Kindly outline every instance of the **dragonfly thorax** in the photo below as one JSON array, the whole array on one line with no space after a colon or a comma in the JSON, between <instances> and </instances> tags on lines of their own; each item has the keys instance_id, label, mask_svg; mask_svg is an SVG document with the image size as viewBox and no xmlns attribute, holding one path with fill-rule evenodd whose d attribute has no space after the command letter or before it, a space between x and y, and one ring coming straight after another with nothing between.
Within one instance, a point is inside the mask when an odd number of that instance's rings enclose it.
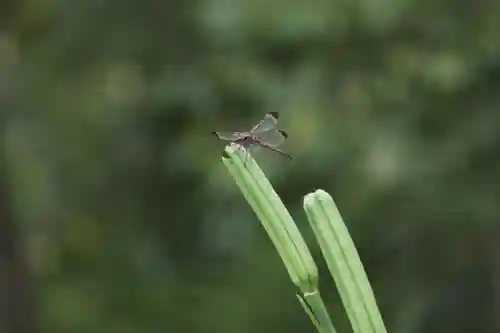
<instances>
[{"instance_id":1,"label":"dragonfly thorax","mask_svg":"<svg viewBox=\"0 0 500 333\"><path fill-rule=\"evenodd\" d=\"M254 143L256 141L256 137L255 137L251 135L246 135L234 141L242 145L248 145Z\"/></svg>"}]
</instances>

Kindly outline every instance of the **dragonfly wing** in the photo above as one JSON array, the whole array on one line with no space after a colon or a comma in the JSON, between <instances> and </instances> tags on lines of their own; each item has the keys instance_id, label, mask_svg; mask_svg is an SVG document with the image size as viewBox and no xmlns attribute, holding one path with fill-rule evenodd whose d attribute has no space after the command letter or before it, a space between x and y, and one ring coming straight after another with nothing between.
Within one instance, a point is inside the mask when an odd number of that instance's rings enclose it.
<instances>
[{"instance_id":1,"label":"dragonfly wing","mask_svg":"<svg viewBox=\"0 0 500 333\"><path fill-rule=\"evenodd\" d=\"M286 132L282 130L271 130L264 132L255 134L256 140L261 142L270 146L276 147L279 146L285 142L288 136Z\"/></svg>"},{"instance_id":2,"label":"dragonfly wing","mask_svg":"<svg viewBox=\"0 0 500 333\"><path fill-rule=\"evenodd\" d=\"M252 128L251 132L256 133L269 131L276 128L278 120L278 113L276 112L273 112L266 114L262 120L253 128Z\"/></svg>"},{"instance_id":3,"label":"dragonfly wing","mask_svg":"<svg viewBox=\"0 0 500 333\"><path fill-rule=\"evenodd\" d=\"M211 132L219 139L230 141L234 141L239 140L248 135L243 134L245 133L239 132Z\"/></svg>"},{"instance_id":4,"label":"dragonfly wing","mask_svg":"<svg viewBox=\"0 0 500 333\"><path fill-rule=\"evenodd\" d=\"M260 143L261 148L262 147L278 153L283 156L289 158L287 159L292 159L292 157L288 154L277 148L273 146L265 144L266 143Z\"/></svg>"},{"instance_id":5,"label":"dragonfly wing","mask_svg":"<svg viewBox=\"0 0 500 333\"><path fill-rule=\"evenodd\" d=\"M251 152L249 153L254 154L263 149L262 148L260 145L256 144L253 144L251 145L246 148L248 152Z\"/></svg>"}]
</instances>

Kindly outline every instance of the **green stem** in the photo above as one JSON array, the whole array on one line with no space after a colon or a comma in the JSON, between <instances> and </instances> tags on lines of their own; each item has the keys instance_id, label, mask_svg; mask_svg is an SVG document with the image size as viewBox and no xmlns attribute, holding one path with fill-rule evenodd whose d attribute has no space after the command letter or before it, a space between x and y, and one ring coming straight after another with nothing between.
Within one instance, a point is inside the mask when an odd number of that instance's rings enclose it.
<instances>
[{"instance_id":1,"label":"green stem","mask_svg":"<svg viewBox=\"0 0 500 333\"><path fill-rule=\"evenodd\" d=\"M308 293L303 295L303 296L307 303L311 308L314 315L316 319L319 324L322 333L336 333L336 331L326 308L325 304L322 299L319 291Z\"/></svg>"}]
</instances>

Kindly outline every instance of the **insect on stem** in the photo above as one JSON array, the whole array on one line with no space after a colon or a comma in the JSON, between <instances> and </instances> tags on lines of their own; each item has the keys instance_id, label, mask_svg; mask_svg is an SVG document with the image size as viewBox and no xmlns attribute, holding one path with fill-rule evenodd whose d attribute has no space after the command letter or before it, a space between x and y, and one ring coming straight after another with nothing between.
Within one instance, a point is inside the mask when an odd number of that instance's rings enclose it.
<instances>
[{"instance_id":1,"label":"insect on stem","mask_svg":"<svg viewBox=\"0 0 500 333\"><path fill-rule=\"evenodd\" d=\"M277 124L279 116L278 112L271 112L266 114L262 120L250 130L246 132L212 132L218 139L228 141L237 144L244 149L246 154L244 160L245 166L247 165L248 155L253 147L261 147L276 152L290 160L292 157L278 148L277 147L284 143L287 139L288 135L285 131L277 129Z\"/></svg>"}]
</instances>

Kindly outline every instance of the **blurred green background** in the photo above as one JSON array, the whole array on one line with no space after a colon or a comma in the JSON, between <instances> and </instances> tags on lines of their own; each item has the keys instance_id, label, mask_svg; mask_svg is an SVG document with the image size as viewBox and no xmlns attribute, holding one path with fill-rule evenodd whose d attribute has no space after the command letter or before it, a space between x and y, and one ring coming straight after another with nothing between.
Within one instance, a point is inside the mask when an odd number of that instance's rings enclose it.
<instances>
[{"instance_id":1,"label":"blurred green background","mask_svg":"<svg viewBox=\"0 0 500 333\"><path fill-rule=\"evenodd\" d=\"M272 245L219 159L223 145L209 134L215 130L247 130L268 111L281 111L281 127L291 135L284 149L295 157L291 162L264 151L256 157L302 230L320 267L321 288L340 333L349 331L346 317L302 209L302 196L319 187L331 193L344 217L365 264L389 332L500 332L500 1L363 0L263 1L97 0L5 0L0 3L0 289L0 333L276 332L315 332L294 295L295 289Z\"/></svg>"}]
</instances>

